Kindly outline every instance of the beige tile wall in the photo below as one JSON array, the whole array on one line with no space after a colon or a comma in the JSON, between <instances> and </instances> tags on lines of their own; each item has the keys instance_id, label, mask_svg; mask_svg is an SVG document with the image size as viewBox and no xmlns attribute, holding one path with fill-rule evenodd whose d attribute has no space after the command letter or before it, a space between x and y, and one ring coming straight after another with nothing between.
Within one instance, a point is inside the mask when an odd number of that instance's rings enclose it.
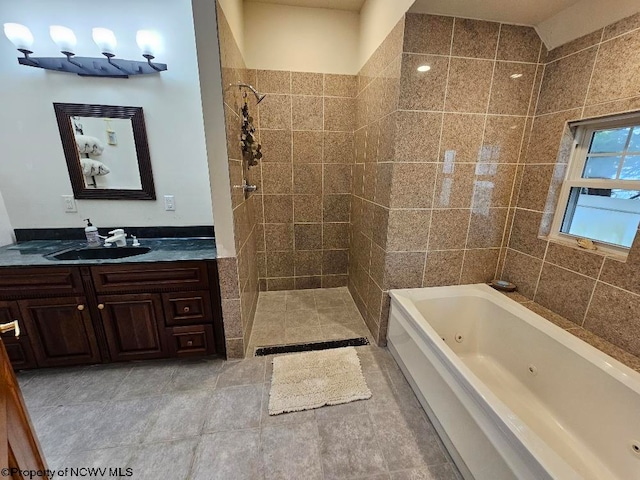
<instances>
[{"instance_id":1,"label":"beige tile wall","mask_svg":"<svg viewBox=\"0 0 640 480\"><path fill-rule=\"evenodd\" d=\"M242 156L239 143L241 120L240 114L241 100L238 89L226 87L224 91L224 102L227 145L233 211L235 244L237 256L218 259L226 349L228 358L243 358L248 343L256 308L258 292L258 258L256 244L258 215L261 205L254 194L245 196L241 188L235 187L242 184ZM217 7L222 73L222 81L225 86L238 82L255 83L254 72L246 69L241 53L234 39L222 9ZM259 178L254 169L248 172L250 182L255 182Z\"/></svg>"},{"instance_id":2,"label":"beige tile wall","mask_svg":"<svg viewBox=\"0 0 640 480\"><path fill-rule=\"evenodd\" d=\"M482 282L494 278L504 242L525 130L540 81L542 67L538 62L543 47L533 29L496 23L420 14L407 14L361 74L357 110L366 112L365 120L359 120L355 134L356 158L352 212L352 256L349 280L358 305L381 344L385 342L389 289ZM432 68L427 72L418 72L416 67L427 64Z\"/></svg>"},{"instance_id":3,"label":"beige tile wall","mask_svg":"<svg viewBox=\"0 0 640 480\"><path fill-rule=\"evenodd\" d=\"M373 336L378 342L386 336L386 323L388 310L385 306L385 295L383 291L383 282L391 199L394 152L396 145L396 113L399 99L402 44L404 29L404 19L402 19L363 67L357 78L356 118L354 139L355 149L355 161L352 188L349 271L349 288L355 301Z\"/></svg>"},{"instance_id":4,"label":"beige tile wall","mask_svg":"<svg viewBox=\"0 0 640 480\"><path fill-rule=\"evenodd\" d=\"M640 13L550 51L544 59L545 69L527 150L522 160L523 168L522 182L514 204L516 208L502 276L518 285L520 293L636 356L640 356L640 243L638 236L625 263L602 255L547 241L538 237L547 233L557 202L558 187L562 181L571 143L571 133L566 126L567 121L640 110Z\"/></svg>"},{"instance_id":5,"label":"beige tile wall","mask_svg":"<svg viewBox=\"0 0 640 480\"><path fill-rule=\"evenodd\" d=\"M356 76L300 72L257 70L255 87L268 96L259 104L257 120L264 156L260 166L261 178L258 199L260 214L258 238L260 289L264 291L346 286L347 282L350 200L353 160L353 134L355 115Z\"/></svg>"},{"instance_id":6,"label":"beige tile wall","mask_svg":"<svg viewBox=\"0 0 640 480\"><path fill-rule=\"evenodd\" d=\"M634 16L547 53L532 28L430 15L408 14L395 28L355 78L302 72L249 71L245 68L236 46L223 40L228 67L223 70L225 84L241 78L269 94L258 110L252 105L265 155L261 167L250 172L261 193L248 198L233 189L238 261L227 261L223 292L229 351L243 351L251 316L259 271L261 288L270 290L345 285L345 281L376 340L385 343L389 289L479 282L491 279L498 272L518 284L520 293L636 355L640 354L637 313L640 302L640 242L635 243L627 263L538 239L549 226L571 141L565 121L640 109L638 71L640 67L640 18ZM240 99L235 93L227 98L229 151L237 150ZM239 154L230 155L231 185L239 184L241 177ZM432 67L428 74L419 74L416 69L424 63ZM234 268L240 273L235 287Z\"/></svg>"}]
</instances>

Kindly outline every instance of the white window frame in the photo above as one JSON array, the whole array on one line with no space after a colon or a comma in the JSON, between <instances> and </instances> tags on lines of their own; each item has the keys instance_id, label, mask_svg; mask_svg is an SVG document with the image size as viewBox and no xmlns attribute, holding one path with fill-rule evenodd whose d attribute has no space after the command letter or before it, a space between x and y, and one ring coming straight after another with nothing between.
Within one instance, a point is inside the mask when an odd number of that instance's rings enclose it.
<instances>
[{"instance_id":1,"label":"white window frame","mask_svg":"<svg viewBox=\"0 0 640 480\"><path fill-rule=\"evenodd\" d=\"M558 199L556 209L548 238L563 243L570 243L575 245L580 236L565 233L560 231L567 210L571 188L576 187L640 190L640 180L600 179L587 179L581 178L585 165L592 135L596 130L610 129L631 126L640 126L640 113L617 116L613 118L591 120L571 123L569 127L575 129L574 143L571 152L568 166ZM630 249L616 244L612 244L591 239L600 251L610 255L626 257ZM622 161L619 168L622 168Z\"/></svg>"}]
</instances>

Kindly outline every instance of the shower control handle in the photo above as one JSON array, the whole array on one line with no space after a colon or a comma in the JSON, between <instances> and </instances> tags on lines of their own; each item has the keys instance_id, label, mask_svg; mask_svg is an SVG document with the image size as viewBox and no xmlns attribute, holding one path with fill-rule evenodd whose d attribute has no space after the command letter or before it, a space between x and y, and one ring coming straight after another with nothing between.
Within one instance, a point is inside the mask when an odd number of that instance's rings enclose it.
<instances>
[{"instance_id":1,"label":"shower control handle","mask_svg":"<svg viewBox=\"0 0 640 480\"><path fill-rule=\"evenodd\" d=\"M257 190L257 186L248 184L247 185L246 181L241 185L234 185L233 188L237 189L241 189L245 192L254 192Z\"/></svg>"}]
</instances>

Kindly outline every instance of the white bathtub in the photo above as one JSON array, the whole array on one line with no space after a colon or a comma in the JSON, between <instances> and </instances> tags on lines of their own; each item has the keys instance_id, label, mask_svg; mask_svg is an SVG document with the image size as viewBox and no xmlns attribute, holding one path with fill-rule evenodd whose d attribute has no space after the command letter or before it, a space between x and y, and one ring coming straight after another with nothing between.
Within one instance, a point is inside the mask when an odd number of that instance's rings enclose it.
<instances>
[{"instance_id":1,"label":"white bathtub","mask_svg":"<svg viewBox=\"0 0 640 480\"><path fill-rule=\"evenodd\" d=\"M492 480L510 479L527 480L559 479L640 480L640 374L632 370L486 285L467 285L392 291L388 338L389 350L400 365L459 468L465 479Z\"/></svg>"}]
</instances>

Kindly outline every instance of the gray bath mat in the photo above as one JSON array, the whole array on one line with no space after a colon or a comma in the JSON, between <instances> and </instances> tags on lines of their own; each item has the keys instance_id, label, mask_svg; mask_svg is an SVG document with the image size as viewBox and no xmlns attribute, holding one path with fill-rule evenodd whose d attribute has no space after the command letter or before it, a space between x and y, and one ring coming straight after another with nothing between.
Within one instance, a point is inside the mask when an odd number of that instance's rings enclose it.
<instances>
[{"instance_id":1,"label":"gray bath mat","mask_svg":"<svg viewBox=\"0 0 640 480\"><path fill-rule=\"evenodd\" d=\"M372 394L365 381L358 356L354 347L343 348L299 353L274 358L269 404L269 414L274 415L317 408L327 405L335 405L370 398Z\"/></svg>"}]
</instances>

